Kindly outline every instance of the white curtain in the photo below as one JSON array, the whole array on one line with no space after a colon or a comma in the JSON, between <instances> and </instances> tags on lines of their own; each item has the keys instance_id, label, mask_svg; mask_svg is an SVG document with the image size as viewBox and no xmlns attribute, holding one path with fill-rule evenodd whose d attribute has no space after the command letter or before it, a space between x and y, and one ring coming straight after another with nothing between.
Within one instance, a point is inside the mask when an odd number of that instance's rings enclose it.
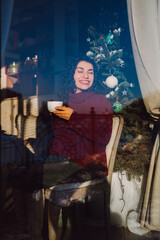
<instances>
[{"instance_id":1,"label":"white curtain","mask_svg":"<svg viewBox=\"0 0 160 240\"><path fill-rule=\"evenodd\" d=\"M154 118L155 122L160 120L160 0L127 0L128 15L131 38L134 57L138 78L144 102L147 110L150 115ZM153 149L147 181L143 205L141 211L140 221L142 226L152 230L156 230L160 231L160 186L159 188L160 178L160 133L157 132L157 137Z\"/></svg>"}]
</instances>

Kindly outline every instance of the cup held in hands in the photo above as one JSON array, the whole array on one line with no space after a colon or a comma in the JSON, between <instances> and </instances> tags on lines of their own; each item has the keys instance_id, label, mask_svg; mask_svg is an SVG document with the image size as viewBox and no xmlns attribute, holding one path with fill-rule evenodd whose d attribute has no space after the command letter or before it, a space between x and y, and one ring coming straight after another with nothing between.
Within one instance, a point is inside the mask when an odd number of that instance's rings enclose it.
<instances>
[{"instance_id":1,"label":"cup held in hands","mask_svg":"<svg viewBox=\"0 0 160 240\"><path fill-rule=\"evenodd\" d=\"M56 110L55 107L61 107L63 105L63 101L47 101L47 107L49 112L54 112Z\"/></svg>"}]
</instances>

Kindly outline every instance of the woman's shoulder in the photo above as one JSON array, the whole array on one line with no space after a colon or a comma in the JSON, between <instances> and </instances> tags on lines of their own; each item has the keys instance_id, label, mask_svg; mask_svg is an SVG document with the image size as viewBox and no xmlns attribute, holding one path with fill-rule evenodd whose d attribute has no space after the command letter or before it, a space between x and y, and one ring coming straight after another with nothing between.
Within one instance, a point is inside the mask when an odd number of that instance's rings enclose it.
<instances>
[{"instance_id":1,"label":"woman's shoulder","mask_svg":"<svg viewBox=\"0 0 160 240\"><path fill-rule=\"evenodd\" d=\"M92 97L92 101L93 99L96 100L101 101L107 103L111 104L110 103L108 99L107 99L105 95L99 94L93 94Z\"/></svg>"},{"instance_id":2,"label":"woman's shoulder","mask_svg":"<svg viewBox=\"0 0 160 240\"><path fill-rule=\"evenodd\" d=\"M103 95L101 94L94 94L92 97L92 102L94 102L95 109L96 108L103 109L105 108L106 109L107 107L108 111L108 112L112 112L112 106L108 99Z\"/></svg>"}]
</instances>

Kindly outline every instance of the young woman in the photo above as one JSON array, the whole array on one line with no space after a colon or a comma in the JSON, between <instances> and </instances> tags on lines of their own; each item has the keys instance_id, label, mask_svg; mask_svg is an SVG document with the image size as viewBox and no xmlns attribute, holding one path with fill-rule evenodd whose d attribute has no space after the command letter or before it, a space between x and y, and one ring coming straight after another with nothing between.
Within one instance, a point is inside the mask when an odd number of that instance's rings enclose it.
<instances>
[{"instance_id":1,"label":"young woman","mask_svg":"<svg viewBox=\"0 0 160 240\"><path fill-rule=\"evenodd\" d=\"M69 76L66 76L62 84L60 93L66 103L67 101L67 106L57 107L53 115L53 125L54 137L52 146L50 149L50 155L55 156L60 156L70 158L83 167L100 166L107 172L105 148L110 139L112 128L112 114L113 114L111 105L104 95L98 93L99 89L99 85L97 77L97 71L95 63L92 60L85 56L78 59L77 58L72 67L71 65L69 70Z\"/></svg>"}]
</instances>

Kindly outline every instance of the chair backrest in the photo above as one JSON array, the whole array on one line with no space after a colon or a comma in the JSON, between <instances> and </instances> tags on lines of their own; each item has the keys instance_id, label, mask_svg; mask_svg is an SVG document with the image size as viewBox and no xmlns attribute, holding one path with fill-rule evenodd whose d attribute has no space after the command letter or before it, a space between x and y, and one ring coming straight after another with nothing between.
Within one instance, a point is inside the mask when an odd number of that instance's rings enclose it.
<instances>
[{"instance_id":1,"label":"chair backrest","mask_svg":"<svg viewBox=\"0 0 160 240\"><path fill-rule=\"evenodd\" d=\"M37 121L37 117L35 116L25 116L21 114L18 114L16 120L17 132L17 136L18 138L22 138L25 141L29 139L30 138L36 138L36 133Z\"/></svg>"},{"instance_id":2,"label":"chair backrest","mask_svg":"<svg viewBox=\"0 0 160 240\"><path fill-rule=\"evenodd\" d=\"M120 115L116 115L114 116L113 117L113 124L111 137L109 142L107 146L106 147L107 164L108 168L108 174L107 179L110 184L111 182L111 180L114 166L117 150L121 134L123 127L124 121L122 116Z\"/></svg>"},{"instance_id":3,"label":"chair backrest","mask_svg":"<svg viewBox=\"0 0 160 240\"><path fill-rule=\"evenodd\" d=\"M0 118L1 129L5 131L8 134L17 135L17 130L15 124L15 120L18 113L18 103L19 105L18 97L14 97L10 98L7 98L3 100L0 104L0 110L1 120Z\"/></svg>"}]
</instances>

